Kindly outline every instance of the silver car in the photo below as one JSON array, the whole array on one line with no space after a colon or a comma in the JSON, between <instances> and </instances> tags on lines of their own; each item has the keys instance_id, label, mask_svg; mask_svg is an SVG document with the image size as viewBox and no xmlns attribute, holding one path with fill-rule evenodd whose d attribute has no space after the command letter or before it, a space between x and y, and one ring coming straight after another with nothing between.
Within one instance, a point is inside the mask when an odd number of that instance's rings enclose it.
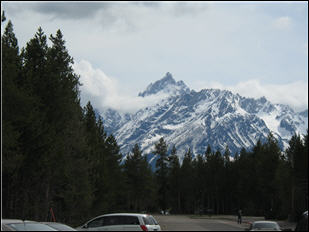
<instances>
[{"instance_id":1,"label":"silver car","mask_svg":"<svg viewBox=\"0 0 309 232\"><path fill-rule=\"evenodd\" d=\"M39 222L41 223L49 226L59 231L77 231L77 230L69 226L62 223L54 222Z\"/></svg>"},{"instance_id":2,"label":"silver car","mask_svg":"<svg viewBox=\"0 0 309 232\"><path fill-rule=\"evenodd\" d=\"M15 219L2 219L1 222L1 230L4 231L57 231L57 230L49 226L38 222L32 221L23 220Z\"/></svg>"},{"instance_id":3,"label":"silver car","mask_svg":"<svg viewBox=\"0 0 309 232\"><path fill-rule=\"evenodd\" d=\"M117 213L113 214L108 214L102 215L92 219L76 229L83 231L107 231L105 230L114 231L161 231L161 228L153 216L146 214L122 213Z\"/></svg>"},{"instance_id":4,"label":"silver car","mask_svg":"<svg viewBox=\"0 0 309 232\"><path fill-rule=\"evenodd\" d=\"M277 222L271 221L256 221L252 223L251 224L248 230L251 231L281 231L280 227Z\"/></svg>"}]
</instances>

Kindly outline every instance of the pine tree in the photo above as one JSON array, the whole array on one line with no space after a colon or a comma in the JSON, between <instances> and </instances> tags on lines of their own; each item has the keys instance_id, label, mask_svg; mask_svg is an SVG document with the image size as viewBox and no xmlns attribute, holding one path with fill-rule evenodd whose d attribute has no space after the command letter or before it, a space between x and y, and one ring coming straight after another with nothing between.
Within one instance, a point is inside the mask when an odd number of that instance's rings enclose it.
<instances>
[{"instance_id":1,"label":"pine tree","mask_svg":"<svg viewBox=\"0 0 309 232\"><path fill-rule=\"evenodd\" d=\"M128 156L124 164L124 171L126 182L128 197L127 204L128 202L128 210L136 212L146 211L149 206L149 202L147 199L151 198L151 188L149 188L151 185L151 171L145 157L142 156L142 153L138 145L139 144L135 144L131 152Z\"/></svg>"},{"instance_id":2,"label":"pine tree","mask_svg":"<svg viewBox=\"0 0 309 232\"><path fill-rule=\"evenodd\" d=\"M118 145L116 140L113 135L109 135L106 140L106 149L104 154L106 158L106 175L105 179L107 192L105 200L110 201L107 209L109 212L113 210L119 210L123 208L125 204L124 179L123 174L121 171L121 167L120 165L122 156L120 153L120 149Z\"/></svg>"},{"instance_id":3,"label":"pine tree","mask_svg":"<svg viewBox=\"0 0 309 232\"><path fill-rule=\"evenodd\" d=\"M275 178L275 174L278 167L279 161L281 155L281 151L277 141L271 133L268 136L267 141L264 145L264 149L262 153L260 153L259 157L256 157L260 162L257 163L258 181L259 187L262 188L261 194L263 197L263 204L265 212L269 213L271 217L273 217L274 211L274 206L276 198L275 197L275 182L274 184Z\"/></svg>"},{"instance_id":4,"label":"pine tree","mask_svg":"<svg viewBox=\"0 0 309 232\"><path fill-rule=\"evenodd\" d=\"M193 213L194 211L194 196L192 192L192 190L194 187L193 182L193 178L192 173L193 175L192 154L190 147L186 153L185 153L183 161L181 168L181 176L182 196L183 209L183 213Z\"/></svg>"},{"instance_id":5,"label":"pine tree","mask_svg":"<svg viewBox=\"0 0 309 232\"><path fill-rule=\"evenodd\" d=\"M181 194L180 177L181 179L180 172L180 166L179 159L177 155L177 151L175 145L174 145L171 151L171 153L169 157L169 163L168 167L169 171L168 177L169 193L172 211L175 213L180 213L181 209Z\"/></svg>"},{"instance_id":6,"label":"pine tree","mask_svg":"<svg viewBox=\"0 0 309 232\"><path fill-rule=\"evenodd\" d=\"M157 144L155 144L155 150L154 152L158 157L156 164L156 175L158 187L158 196L159 206L164 212L168 207L168 201L167 197L168 189L168 181L167 177L168 173L168 165L167 150L167 146L162 136Z\"/></svg>"},{"instance_id":7,"label":"pine tree","mask_svg":"<svg viewBox=\"0 0 309 232\"><path fill-rule=\"evenodd\" d=\"M25 93L18 86L18 81L21 70L21 62L17 40L13 31L13 24L9 21L2 36L2 73L1 77L2 89L2 163L2 182L3 204L3 213L7 218L15 214L14 210L16 203L18 192L18 177L19 169L22 163L23 155L20 144L21 128L25 120L24 116L19 116L19 111L22 111L27 103L27 99ZM3 11L2 14L2 22L5 22L5 16Z\"/></svg>"},{"instance_id":8,"label":"pine tree","mask_svg":"<svg viewBox=\"0 0 309 232\"><path fill-rule=\"evenodd\" d=\"M232 174L231 161L230 159L231 155L228 146L226 146L225 151L223 155L224 163L224 167L223 174L224 178L221 183L223 185L221 189L222 189L223 193L222 205L222 209L223 213L229 213L231 212L232 196L231 198L233 191L233 183Z\"/></svg>"},{"instance_id":9,"label":"pine tree","mask_svg":"<svg viewBox=\"0 0 309 232\"><path fill-rule=\"evenodd\" d=\"M298 134L293 135L289 142L289 146L286 151L287 156L291 172L292 179L291 190L291 207L292 219L296 220L304 210L305 210L303 206L306 203L307 199L306 191L307 187L305 187L306 182L308 182L308 150L309 149L305 150L308 143L308 136L308 132L303 141Z\"/></svg>"},{"instance_id":10,"label":"pine tree","mask_svg":"<svg viewBox=\"0 0 309 232\"><path fill-rule=\"evenodd\" d=\"M204 200L206 186L204 181L205 181L206 172L205 171L206 166L205 161L202 155L197 155L197 157L193 162L192 167L193 165L194 171L193 173L194 177L193 182L194 182L195 202L195 211L197 211L201 214L203 212L204 204L205 198Z\"/></svg>"}]
</instances>

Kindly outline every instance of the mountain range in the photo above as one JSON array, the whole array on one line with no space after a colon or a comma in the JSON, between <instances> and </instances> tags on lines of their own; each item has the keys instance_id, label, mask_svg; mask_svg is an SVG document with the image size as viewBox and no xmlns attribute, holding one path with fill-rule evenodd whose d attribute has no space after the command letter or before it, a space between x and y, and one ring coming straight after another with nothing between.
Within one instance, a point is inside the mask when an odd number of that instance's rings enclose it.
<instances>
[{"instance_id":1,"label":"mountain range","mask_svg":"<svg viewBox=\"0 0 309 232\"><path fill-rule=\"evenodd\" d=\"M177 149L177 154L181 160L190 147L193 155L204 154L208 145L214 150L224 151L227 145L233 155L243 147L249 149L253 147L259 139L264 142L271 131L278 141L283 151L288 145L288 141L294 133L305 134L308 127L308 110L301 112L295 112L290 106L270 103L265 97L257 99L243 97L226 90L212 89L204 89L198 92L190 89L183 81L176 82L171 74L167 73L162 79L150 84L145 90L137 95L143 98L153 95L165 95L157 104L140 109L135 114L122 113L112 109L105 109L101 114L106 132L115 136L124 158L131 150L135 144L139 145L144 155L148 155L149 162L153 164L155 160L153 155L154 145L163 136L170 150L174 144Z\"/></svg>"}]
</instances>

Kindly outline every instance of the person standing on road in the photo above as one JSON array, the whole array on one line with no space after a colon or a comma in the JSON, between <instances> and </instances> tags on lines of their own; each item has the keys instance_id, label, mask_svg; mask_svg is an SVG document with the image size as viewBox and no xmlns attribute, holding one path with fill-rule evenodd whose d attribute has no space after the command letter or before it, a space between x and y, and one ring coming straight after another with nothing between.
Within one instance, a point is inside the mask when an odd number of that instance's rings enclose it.
<instances>
[{"instance_id":1,"label":"person standing on road","mask_svg":"<svg viewBox=\"0 0 309 232\"><path fill-rule=\"evenodd\" d=\"M237 223L240 224L242 223L242 213L241 209L239 209L237 215L238 213L238 218Z\"/></svg>"}]
</instances>

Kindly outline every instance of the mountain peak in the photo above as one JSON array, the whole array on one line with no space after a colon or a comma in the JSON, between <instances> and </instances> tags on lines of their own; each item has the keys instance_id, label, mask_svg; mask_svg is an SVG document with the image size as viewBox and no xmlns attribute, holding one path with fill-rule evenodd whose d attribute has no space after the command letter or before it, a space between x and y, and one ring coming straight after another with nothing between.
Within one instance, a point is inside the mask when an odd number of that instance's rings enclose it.
<instances>
[{"instance_id":1,"label":"mountain peak","mask_svg":"<svg viewBox=\"0 0 309 232\"><path fill-rule=\"evenodd\" d=\"M167 72L165 76L160 80L159 81L161 82L173 84L176 84L176 82L173 77L171 73Z\"/></svg>"},{"instance_id":2,"label":"mountain peak","mask_svg":"<svg viewBox=\"0 0 309 232\"><path fill-rule=\"evenodd\" d=\"M166 93L170 93L172 94L185 92L189 91L189 88L185 85L183 81L180 81L176 82L170 72L167 72L163 78L159 80L154 83L152 83L148 86L144 92L138 94L138 96L144 97L147 96L151 95L156 94L161 91L165 92Z\"/></svg>"}]
</instances>

